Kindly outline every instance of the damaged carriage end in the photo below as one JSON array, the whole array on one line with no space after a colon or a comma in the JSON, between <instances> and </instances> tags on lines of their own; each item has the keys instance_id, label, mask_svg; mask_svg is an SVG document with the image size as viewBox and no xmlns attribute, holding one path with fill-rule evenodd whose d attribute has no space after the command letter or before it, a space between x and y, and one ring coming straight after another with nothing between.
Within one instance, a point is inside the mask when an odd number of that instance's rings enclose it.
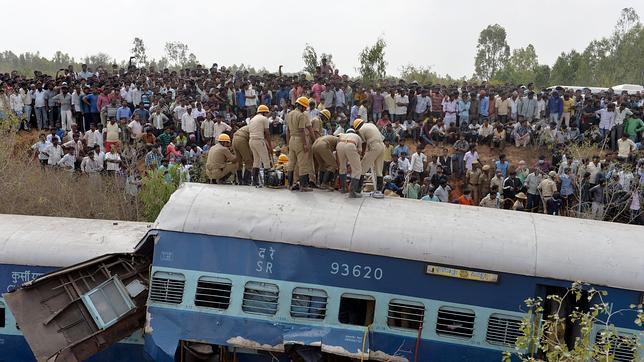
<instances>
[{"instance_id":1,"label":"damaged carriage end","mask_svg":"<svg viewBox=\"0 0 644 362\"><path fill-rule=\"evenodd\" d=\"M38 361L78 361L86 359L99 352L128 337L144 326L146 317L146 302L148 293L150 260L147 256L136 254L124 253L106 255L47 274L9 293L3 295L7 304Z\"/></svg>"}]
</instances>

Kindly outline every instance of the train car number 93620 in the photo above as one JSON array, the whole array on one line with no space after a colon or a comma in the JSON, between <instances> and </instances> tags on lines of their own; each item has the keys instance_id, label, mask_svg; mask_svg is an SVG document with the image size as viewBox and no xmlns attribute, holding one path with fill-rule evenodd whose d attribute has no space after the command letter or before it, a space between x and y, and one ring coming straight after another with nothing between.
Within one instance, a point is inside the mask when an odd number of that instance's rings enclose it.
<instances>
[{"instance_id":1,"label":"train car number 93620","mask_svg":"<svg viewBox=\"0 0 644 362\"><path fill-rule=\"evenodd\" d=\"M378 267L374 268L370 266L354 265L345 264L345 263L332 262L330 266L330 273L333 275L339 275L349 277L380 280L383 278L383 270Z\"/></svg>"}]
</instances>

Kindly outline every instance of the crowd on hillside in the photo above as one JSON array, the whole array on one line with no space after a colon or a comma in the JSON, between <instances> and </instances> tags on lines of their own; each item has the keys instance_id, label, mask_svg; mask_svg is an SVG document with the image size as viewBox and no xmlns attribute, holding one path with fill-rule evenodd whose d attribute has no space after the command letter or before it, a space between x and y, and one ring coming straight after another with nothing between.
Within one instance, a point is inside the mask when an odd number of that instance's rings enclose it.
<instances>
[{"instance_id":1,"label":"crowd on hillside","mask_svg":"<svg viewBox=\"0 0 644 362\"><path fill-rule=\"evenodd\" d=\"M88 175L112 174L127 177L137 184L137 170L144 168L166 170L177 168L188 178L191 165L209 152L221 134L232 136L255 115L260 105L268 106L268 132L282 143L273 150L271 165L278 167L286 162L287 117L301 97L308 97L306 115L320 124L320 135L341 135L351 129L356 118L377 125L384 141L384 183L372 186L388 196L565 215L588 213L595 218L640 223L644 164L640 151L644 132L642 94L615 93L610 90L595 95L588 89L536 89L533 84L492 85L485 82L444 85L421 84L399 80L367 85L341 74L324 60L312 76L276 73L256 74L233 72L216 65L176 71L129 67L64 69L53 75L36 72L28 78L15 73L0 75L0 121L19 130L38 130L40 139L31 147L44 168L57 168ZM516 148L530 148L538 156L538 161L509 163ZM481 161L476 147L490 147L496 159L489 163ZM244 172L232 175L231 182L250 184ZM576 154L572 149L591 150L591 156ZM311 176L319 185L321 177ZM240 171L247 166L239 162Z\"/></svg>"}]
</instances>

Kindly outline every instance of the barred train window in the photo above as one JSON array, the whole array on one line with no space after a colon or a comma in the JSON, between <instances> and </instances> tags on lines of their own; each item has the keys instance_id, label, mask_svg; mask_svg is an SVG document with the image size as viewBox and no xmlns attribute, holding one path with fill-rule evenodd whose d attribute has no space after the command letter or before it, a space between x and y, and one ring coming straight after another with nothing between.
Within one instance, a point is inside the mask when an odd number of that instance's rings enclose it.
<instances>
[{"instance_id":1,"label":"barred train window","mask_svg":"<svg viewBox=\"0 0 644 362\"><path fill-rule=\"evenodd\" d=\"M185 282L185 276L179 273L161 272L154 272L152 279L150 293L150 300L160 302L175 304L179 304L182 302Z\"/></svg>"},{"instance_id":2,"label":"barred train window","mask_svg":"<svg viewBox=\"0 0 644 362\"><path fill-rule=\"evenodd\" d=\"M636 350L637 346L637 336L630 334L618 334L607 339L610 344L609 352L614 362L628 362L635 361ZM601 348L603 348L604 343L602 335L604 329L597 332L595 340L596 344Z\"/></svg>"},{"instance_id":3,"label":"barred train window","mask_svg":"<svg viewBox=\"0 0 644 362\"><path fill-rule=\"evenodd\" d=\"M521 318L499 314L492 314L488 321L486 336L486 341L492 344L515 346L517 340L523 333L521 330Z\"/></svg>"},{"instance_id":4,"label":"barred train window","mask_svg":"<svg viewBox=\"0 0 644 362\"><path fill-rule=\"evenodd\" d=\"M205 307L224 310L229 308L232 283L229 279L208 277L205 276L198 279L195 297L195 305Z\"/></svg>"},{"instance_id":5,"label":"barred train window","mask_svg":"<svg viewBox=\"0 0 644 362\"><path fill-rule=\"evenodd\" d=\"M367 295L352 294L348 293L341 296L338 319L340 323L363 326L367 326L373 323L375 307L375 298Z\"/></svg>"},{"instance_id":6,"label":"barred train window","mask_svg":"<svg viewBox=\"0 0 644 362\"><path fill-rule=\"evenodd\" d=\"M292 295L291 309L290 312L292 317L296 318L319 319L324 319L326 314L327 300L327 294L324 290L307 288L294 288Z\"/></svg>"},{"instance_id":7,"label":"barred train window","mask_svg":"<svg viewBox=\"0 0 644 362\"><path fill-rule=\"evenodd\" d=\"M247 282L245 286L242 305L242 310L245 312L250 313L270 315L275 315L278 308L279 289L277 285L268 283L254 282Z\"/></svg>"},{"instance_id":8,"label":"barred train window","mask_svg":"<svg viewBox=\"0 0 644 362\"><path fill-rule=\"evenodd\" d=\"M394 299L389 302L387 321L388 326L395 328L418 330L421 326L424 319L425 308L422 303L415 302L396 299Z\"/></svg>"},{"instance_id":9,"label":"barred train window","mask_svg":"<svg viewBox=\"0 0 644 362\"><path fill-rule=\"evenodd\" d=\"M474 328L475 315L472 310L450 307L439 307L436 329L436 333L440 335L444 335L468 339L472 337Z\"/></svg>"}]
</instances>

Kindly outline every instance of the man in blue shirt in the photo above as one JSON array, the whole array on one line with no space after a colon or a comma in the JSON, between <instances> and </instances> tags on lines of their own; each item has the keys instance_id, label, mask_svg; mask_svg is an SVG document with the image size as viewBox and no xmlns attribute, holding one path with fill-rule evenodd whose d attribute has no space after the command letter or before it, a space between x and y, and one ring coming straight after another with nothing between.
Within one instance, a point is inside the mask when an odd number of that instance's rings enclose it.
<instances>
[{"instance_id":1,"label":"man in blue shirt","mask_svg":"<svg viewBox=\"0 0 644 362\"><path fill-rule=\"evenodd\" d=\"M127 101L123 100L122 102L122 106L117 109L116 116L116 120L120 120L124 118L129 120L131 117L132 113L127 103Z\"/></svg>"},{"instance_id":2,"label":"man in blue shirt","mask_svg":"<svg viewBox=\"0 0 644 362\"><path fill-rule=\"evenodd\" d=\"M485 91L481 91L479 98L479 115L481 119L483 119L488 118L489 114L489 99L486 95Z\"/></svg>"},{"instance_id":3,"label":"man in blue shirt","mask_svg":"<svg viewBox=\"0 0 644 362\"><path fill-rule=\"evenodd\" d=\"M548 98L547 108L549 115L550 122L554 122L557 124L557 128L560 124L560 118L563 112L563 100L559 97L559 93L556 91L554 91L549 99Z\"/></svg>"},{"instance_id":4,"label":"man in blue shirt","mask_svg":"<svg viewBox=\"0 0 644 362\"><path fill-rule=\"evenodd\" d=\"M509 169L509 161L506 160L506 156L505 154L501 154L498 158L500 159L495 162L496 170L501 172L501 176L504 178L506 177L508 169Z\"/></svg>"},{"instance_id":5,"label":"man in blue shirt","mask_svg":"<svg viewBox=\"0 0 644 362\"><path fill-rule=\"evenodd\" d=\"M243 88L238 89L235 96L237 109L240 110L245 111L246 107L245 104L246 102L244 86Z\"/></svg>"},{"instance_id":6,"label":"man in blue shirt","mask_svg":"<svg viewBox=\"0 0 644 362\"><path fill-rule=\"evenodd\" d=\"M397 157L401 157L399 156L403 153L409 154L409 150L407 146L406 147L405 142L403 138L400 138L398 144L394 149L393 154Z\"/></svg>"},{"instance_id":7,"label":"man in blue shirt","mask_svg":"<svg viewBox=\"0 0 644 362\"><path fill-rule=\"evenodd\" d=\"M139 103L138 108L134 110L133 115L133 116L138 114L139 116L139 120L140 120L142 124L144 124L148 122L150 116L150 112L145 108L144 103Z\"/></svg>"}]
</instances>

